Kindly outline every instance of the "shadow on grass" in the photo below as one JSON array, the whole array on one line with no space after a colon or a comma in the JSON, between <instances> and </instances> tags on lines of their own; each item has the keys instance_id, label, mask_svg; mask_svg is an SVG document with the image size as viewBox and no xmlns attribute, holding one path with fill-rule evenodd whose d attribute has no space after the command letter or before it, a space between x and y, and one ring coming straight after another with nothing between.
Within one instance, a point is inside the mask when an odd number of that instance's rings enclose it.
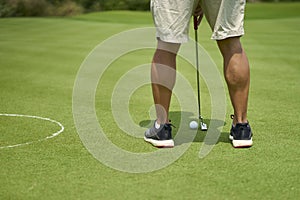
<instances>
[{"instance_id":1,"label":"shadow on grass","mask_svg":"<svg viewBox=\"0 0 300 200\"><path fill-rule=\"evenodd\" d=\"M211 140L209 137L205 139L206 135L207 135L207 131L201 131L199 128L193 140L193 142L198 142L200 143L205 142L205 144L209 145L216 144L220 142L225 143L231 143L228 137L229 135L229 131L227 132L219 132L218 129L222 126L226 125L227 124L223 121L216 119L206 119L202 120L207 124L209 129L213 129L212 132L220 134L219 136L211 135ZM184 121L186 121L183 125L187 131L189 128L189 122L193 120L197 121L197 117L192 113L183 111L184 112L176 111L171 111L169 114L169 118L170 118L173 125L178 128L173 128L173 134L172 132L173 137L175 137L177 133L177 131L179 127L177 127L180 123L181 122L181 118L186 120ZM148 128L152 126L153 126L154 121L152 120L143 120L138 123L142 127ZM185 143L190 142L190 137L187 137L187 139L182 138L178 140L175 140L175 145L180 145ZM210 123L212 124L216 124L218 126L214 127L209 127ZM217 142L216 140L217 136L218 138ZM186 133L189 134L191 133Z\"/></svg>"}]
</instances>

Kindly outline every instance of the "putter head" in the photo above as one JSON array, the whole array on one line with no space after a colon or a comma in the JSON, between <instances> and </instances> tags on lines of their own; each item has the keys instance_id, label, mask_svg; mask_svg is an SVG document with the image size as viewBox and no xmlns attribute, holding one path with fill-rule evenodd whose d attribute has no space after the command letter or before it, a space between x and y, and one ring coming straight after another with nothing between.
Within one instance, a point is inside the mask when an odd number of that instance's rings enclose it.
<instances>
[{"instance_id":1,"label":"putter head","mask_svg":"<svg viewBox=\"0 0 300 200\"><path fill-rule=\"evenodd\" d=\"M200 121L200 126L202 131L207 131L207 125L205 123L201 122Z\"/></svg>"}]
</instances>

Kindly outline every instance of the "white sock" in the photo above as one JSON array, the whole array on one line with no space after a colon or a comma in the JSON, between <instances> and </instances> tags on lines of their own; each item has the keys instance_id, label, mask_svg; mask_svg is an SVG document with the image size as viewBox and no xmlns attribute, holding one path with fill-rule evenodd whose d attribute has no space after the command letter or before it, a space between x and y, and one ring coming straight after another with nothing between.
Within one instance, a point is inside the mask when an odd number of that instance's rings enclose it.
<instances>
[{"instance_id":1,"label":"white sock","mask_svg":"<svg viewBox=\"0 0 300 200\"><path fill-rule=\"evenodd\" d=\"M160 124L157 123L157 121L155 121L155 128L158 129L160 128Z\"/></svg>"}]
</instances>

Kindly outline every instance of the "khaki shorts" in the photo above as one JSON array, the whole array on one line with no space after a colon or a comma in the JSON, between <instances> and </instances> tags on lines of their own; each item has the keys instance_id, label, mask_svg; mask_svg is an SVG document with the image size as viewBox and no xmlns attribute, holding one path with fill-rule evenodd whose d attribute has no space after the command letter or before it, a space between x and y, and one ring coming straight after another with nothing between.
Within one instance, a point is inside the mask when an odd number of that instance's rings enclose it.
<instances>
[{"instance_id":1,"label":"khaki shorts","mask_svg":"<svg viewBox=\"0 0 300 200\"><path fill-rule=\"evenodd\" d=\"M188 41L189 35L190 20L193 13L194 9L198 3L198 0L151 0L151 10L155 26L156 26L156 37L163 41L173 43L183 43ZM213 32L211 38L216 40L220 40L236 36L240 36L244 34L244 30L243 26L244 22L244 12L246 0L200 0L200 4L204 12L204 14Z\"/></svg>"}]
</instances>

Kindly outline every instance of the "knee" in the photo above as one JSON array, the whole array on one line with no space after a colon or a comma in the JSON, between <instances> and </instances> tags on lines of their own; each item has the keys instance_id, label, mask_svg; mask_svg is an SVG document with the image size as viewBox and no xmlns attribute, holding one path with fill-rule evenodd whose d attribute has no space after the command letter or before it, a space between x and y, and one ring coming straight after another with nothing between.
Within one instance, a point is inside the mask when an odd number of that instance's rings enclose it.
<instances>
[{"instance_id":1,"label":"knee","mask_svg":"<svg viewBox=\"0 0 300 200\"><path fill-rule=\"evenodd\" d=\"M250 74L248 61L246 56L244 52L241 53L233 54L227 64L228 65L224 64L224 75L227 83L233 86L242 86L248 83Z\"/></svg>"},{"instance_id":2,"label":"knee","mask_svg":"<svg viewBox=\"0 0 300 200\"><path fill-rule=\"evenodd\" d=\"M244 82L245 81L245 77L243 73L242 73L240 69L240 65L236 62L231 62L224 70L224 74L226 82L230 84L231 85L238 85Z\"/></svg>"},{"instance_id":3,"label":"knee","mask_svg":"<svg viewBox=\"0 0 300 200\"><path fill-rule=\"evenodd\" d=\"M181 45L178 43L172 43L161 41L163 40L158 40L157 46L157 50L167 52L170 54L174 54L176 56L177 53Z\"/></svg>"},{"instance_id":4,"label":"knee","mask_svg":"<svg viewBox=\"0 0 300 200\"><path fill-rule=\"evenodd\" d=\"M234 86L235 85L243 85L248 82L249 76L249 66L247 57L244 51L240 42L240 38L238 37L231 37L233 38L229 38L222 40L217 41L218 45L218 46L223 57L224 63L224 75L227 83Z\"/></svg>"},{"instance_id":5,"label":"knee","mask_svg":"<svg viewBox=\"0 0 300 200\"><path fill-rule=\"evenodd\" d=\"M221 53L224 58L224 60L228 60L233 54L242 53L243 50L242 47L240 40L240 37L231 37L233 38L229 38L222 40L218 40L217 42L219 49Z\"/></svg>"},{"instance_id":6,"label":"knee","mask_svg":"<svg viewBox=\"0 0 300 200\"><path fill-rule=\"evenodd\" d=\"M173 68L164 64L152 63L152 67L151 80L152 83L160 85L171 90L173 89L176 81L176 69Z\"/></svg>"}]
</instances>

